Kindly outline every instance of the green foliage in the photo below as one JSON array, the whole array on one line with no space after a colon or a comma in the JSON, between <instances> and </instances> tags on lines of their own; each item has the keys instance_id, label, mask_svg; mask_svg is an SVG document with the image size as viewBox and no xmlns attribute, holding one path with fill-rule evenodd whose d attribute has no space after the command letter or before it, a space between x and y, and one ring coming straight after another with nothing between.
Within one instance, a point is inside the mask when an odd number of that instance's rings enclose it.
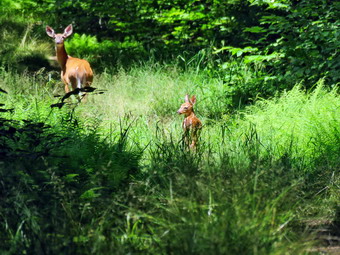
<instances>
[{"instance_id":1,"label":"green foliage","mask_svg":"<svg viewBox=\"0 0 340 255\"><path fill-rule=\"evenodd\" d=\"M340 179L338 168L340 149L339 125L338 22L339 5L336 1L242 0L214 1L165 1L143 0L137 1L19 0L15 2L6 0L0 2L0 34L2 41L0 53L0 254L245 254L308 254L321 238L318 232L321 226L309 226L307 221L337 223ZM94 87L98 87L104 94L89 93L88 103L78 104L71 99L60 109L49 107L57 102L55 95L62 93L59 69L52 70L46 59L53 54L53 45L43 29L47 23L59 32L72 22L76 33L65 41L66 49L71 56L88 59L95 70ZM182 146L182 117L176 114L185 94L197 95L196 114L204 122L197 151L189 151Z\"/></svg>"},{"instance_id":2,"label":"green foliage","mask_svg":"<svg viewBox=\"0 0 340 255\"><path fill-rule=\"evenodd\" d=\"M76 225L81 223L85 212L100 199L111 196L114 191L126 189L126 184L129 179L138 177L140 152L130 150L126 144L127 131L112 137L110 141L100 137L96 130L89 131L90 125L85 129L75 125L76 121L72 119L71 123L59 117L55 119L51 118L51 112L36 111L33 106L30 119L16 121L6 118L1 118L1 140L0 161L1 192L4 197L1 202L1 216L3 224L0 225L2 243L0 249L1 253L10 254L27 253L58 253L63 250L62 243L66 244L77 243L81 246L89 237L79 235ZM54 125L47 125L43 122L37 122L36 118L42 118ZM74 248L70 248L66 253L71 253ZM15 115L21 114L17 108Z\"/></svg>"},{"instance_id":3,"label":"green foliage","mask_svg":"<svg viewBox=\"0 0 340 255\"><path fill-rule=\"evenodd\" d=\"M339 97L336 89L328 92L324 88L324 82L320 81L314 91L309 94L304 93L298 85L291 91L285 93L275 100L266 100L260 101L253 107L249 108L250 113L246 114L245 118L247 122L251 122L256 128L257 134L260 138L262 144L268 152L274 151L279 155L283 155L289 151L292 159L303 160L306 165L316 162L320 164L326 160L337 164L340 147L336 146L340 139L338 129L339 125L338 110L340 106L339 102ZM275 149L269 145L273 139L277 141ZM291 148L291 143L295 143L296 149Z\"/></svg>"},{"instance_id":4,"label":"green foliage","mask_svg":"<svg viewBox=\"0 0 340 255\"><path fill-rule=\"evenodd\" d=\"M69 55L87 59L96 70L103 70L106 66L110 66L114 63L118 63L123 66L130 65L134 62L145 57L146 53L142 45L136 41L128 41L122 42L106 40L99 42L98 41L96 36L82 35L75 33L72 38L66 41L65 46ZM132 56L128 59L126 59L125 56ZM114 67L110 67L111 70L115 69Z\"/></svg>"},{"instance_id":5,"label":"green foliage","mask_svg":"<svg viewBox=\"0 0 340 255\"><path fill-rule=\"evenodd\" d=\"M304 81L305 86L309 88L313 86L320 79L325 77L326 84L333 85L339 82L338 68L339 58L337 53L339 46L339 35L338 30L339 22L337 18L339 14L339 3L332 1L317 0L312 2L308 1L300 1L296 3L291 3L288 1L252 1L252 5L257 5L268 6L267 11L261 13L262 17L259 20L259 26L250 27L243 30L247 33L253 34L254 37L249 44L257 48L247 47L243 48L227 47L223 47L216 53L226 50L230 51L232 55L242 56L243 53L251 53L244 57L245 63L255 63L265 62L266 70L271 69L270 73L276 75L276 81L282 83L284 88L291 88L298 81Z\"/></svg>"},{"instance_id":6,"label":"green foliage","mask_svg":"<svg viewBox=\"0 0 340 255\"><path fill-rule=\"evenodd\" d=\"M14 10L29 14L34 19L40 19L54 27L61 27L76 21L76 28L79 33L96 34L100 41L108 39L121 42L138 42L145 50L158 49L157 56L166 56L180 54L184 49L194 52L203 48L210 47L213 40L236 44L243 36L239 33L240 27L253 26L256 19L256 7L252 7L244 0L202 2L192 1L157 1L143 0L138 2L121 0L117 2L105 1L98 2L69 0L65 1L42 1L38 4L34 1L19 0ZM8 12L15 7L6 9Z\"/></svg>"},{"instance_id":7,"label":"green foliage","mask_svg":"<svg viewBox=\"0 0 340 255\"><path fill-rule=\"evenodd\" d=\"M50 52L49 44L39 39L33 32L35 25L22 17L10 16L11 17L5 16L0 16L0 24L1 22L0 34L2 41L0 49L0 66L11 70L15 69L22 72L26 70L31 71L37 71L42 68L49 68L50 66L45 56Z\"/></svg>"},{"instance_id":8,"label":"green foliage","mask_svg":"<svg viewBox=\"0 0 340 255\"><path fill-rule=\"evenodd\" d=\"M192 59L200 59L199 69L208 69L211 75L230 76L223 66L228 65L230 55L240 58L251 69L257 69L261 66L261 73L256 84L249 84L250 89L240 89L237 85L233 90L237 91L236 101L243 103L251 102L254 97L259 96L265 97L274 95L278 91L292 88L296 82L304 81L305 87L310 88L320 79L324 78L326 87L339 83L338 67L339 59L337 51L339 47L338 32L339 4L335 1L318 0L314 1L251 1L241 0L219 1L153 1L147 0L137 1L78 1L74 0L62 1L35 1L19 0L16 4L3 2L1 8L5 15L2 21L4 38L8 38L0 49L2 65L20 65L19 70L28 65L30 70L35 71L48 64L43 58L49 53L40 41L30 35L33 31L47 39L41 26L42 20L58 30L64 28L68 23L73 23L77 34L67 42L70 55L87 58L98 71L108 68L116 69L117 63L127 66L145 59L153 59L171 61L175 58L179 59L185 69ZM11 20L24 26L19 29L15 28L5 20ZM19 13L23 16L10 16L15 12ZM265 81L265 85L261 86L261 80ZM24 31L27 23L27 32ZM210 53L215 49L215 54Z\"/></svg>"},{"instance_id":9,"label":"green foliage","mask_svg":"<svg viewBox=\"0 0 340 255\"><path fill-rule=\"evenodd\" d=\"M75 33L72 37L72 39L68 40L65 42L65 46L68 50L70 55L71 54L75 54L80 57L85 57L88 52L97 52L100 47L98 43L97 38L94 36L86 36L85 34L81 35L77 33Z\"/></svg>"},{"instance_id":10,"label":"green foliage","mask_svg":"<svg viewBox=\"0 0 340 255\"><path fill-rule=\"evenodd\" d=\"M303 79L311 85L322 77L326 77L327 83L334 84L339 81L339 76L337 72L339 60L337 54L337 50L339 47L339 35L338 30L339 22L337 18L339 12L337 3L328 1L314 1L311 3L308 1L304 1L292 7L289 14L284 17L263 17L261 23L266 26L269 23L268 33L274 33L280 30L280 37L273 43L267 46L268 51L276 51L284 55L282 60L278 62L278 66L275 66L276 69L284 67L285 72L281 78L291 83L299 79Z\"/></svg>"},{"instance_id":11,"label":"green foliage","mask_svg":"<svg viewBox=\"0 0 340 255\"><path fill-rule=\"evenodd\" d=\"M160 254L173 252L187 254L225 253L229 254L264 254L307 253L312 244L310 237L315 232L306 230L305 219L335 220L335 207L339 199L339 174L337 170L339 163L339 96L336 90L327 90L321 81L313 92L304 91L299 86L271 100L262 100L232 117L209 118L224 102L212 103L219 95L221 82L195 69L184 73L173 67L150 64L121 71L114 75L106 73L97 76L97 86L108 91L101 95L93 95L86 104L51 109L53 89L41 73L34 77L12 74L2 70L0 86L7 90L8 94L0 93L1 101L15 112L2 113L0 168L1 208L1 252L5 254L29 253L100 254L118 254L137 253ZM175 112L184 99L173 92L181 89L197 95L196 113L204 123L198 151L189 151L181 146L181 118ZM193 88L196 82L204 85Z\"/></svg>"}]
</instances>

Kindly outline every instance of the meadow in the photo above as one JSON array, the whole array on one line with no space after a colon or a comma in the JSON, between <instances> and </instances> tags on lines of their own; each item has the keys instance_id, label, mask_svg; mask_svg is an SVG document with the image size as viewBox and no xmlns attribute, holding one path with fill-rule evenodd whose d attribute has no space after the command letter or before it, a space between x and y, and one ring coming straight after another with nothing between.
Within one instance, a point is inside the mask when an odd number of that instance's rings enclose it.
<instances>
[{"instance_id":1,"label":"meadow","mask_svg":"<svg viewBox=\"0 0 340 255\"><path fill-rule=\"evenodd\" d=\"M73 98L61 109L49 107L60 100L53 95L63 94L57 71L20 74L1 70L0 87L8 93L0 93L0 101L13 111L2 113L2 144L1 187L2 191L1 212L1 254L246 254L318 254L328 241L318 237L321 228L333 226L338 219L339 201L340 104L337 88L326 88L321 79L310 92L300 84L269 99L257 99L256 103L239 109L231 110L224 98L229 89L222 80L192 68L184 70L175 65L148 62L115 71L106 70L96 75L93 86L105 92L101 94L89 94L88 102L79 104ZM188 151L181 142L183 117L176 113L186 93L197 96L196 114L204 123L197 151Z\"/></svg>"},{"instance_id":2,"label":"meadow","mask_svg":"<svg viewBox=\"0 0 340 255\"><path fill-rule=\"evenodd\" d=\"M228 1L214 0L140 1L16 0L1 0L0 8L0 254L8 255L87 254L246 254L260 255L305 254L340 254L340 167L339 32L339 4L335 1L238 0ZM64 89L60 77L60 69L54 58L54 42L46 33L46 24L59 32L72 23L75 31L65 42L67 54L89 60L94 71L94 91L88 94L87 102L79 103L73 95L59 108ZM195 113L203 124L197 150L188 150L183 142L182 117L177 112L186 94L196 95Z\"/></svg>"}]
</instances>

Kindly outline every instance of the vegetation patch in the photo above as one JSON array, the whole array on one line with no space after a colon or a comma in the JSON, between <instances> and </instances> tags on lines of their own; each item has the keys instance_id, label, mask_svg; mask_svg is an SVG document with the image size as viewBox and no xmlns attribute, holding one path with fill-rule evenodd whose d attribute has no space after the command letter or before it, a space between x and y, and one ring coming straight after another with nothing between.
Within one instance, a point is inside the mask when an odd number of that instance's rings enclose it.
<instances>
[{"instance_id":1,"label":"vegetation patch","mask_svg":"<svg viewBox=\"0 0 340 255\"><path fill-rule=\"evenodd\" d=\"M339 217L340 113L337 65L338 33L338 5L336 1L240 1L115 1L5 1L0 2L0 34L3 41L0 50L0 254L297 254L313 254L338 250ZM45 32L45 25L51 25L59 31L71 23L76 33L65 41L66 52L74 57L88 59L94 71L93 87L71 91L65 95L59 68L53 58L53 46ZM182 117L177 112L187 94L196 96L195 114L203 123L194 149L188 149L183 138ZM87 102L79 102L76 97L79 91L88 92Z\"/></svg>"}]
</instances>

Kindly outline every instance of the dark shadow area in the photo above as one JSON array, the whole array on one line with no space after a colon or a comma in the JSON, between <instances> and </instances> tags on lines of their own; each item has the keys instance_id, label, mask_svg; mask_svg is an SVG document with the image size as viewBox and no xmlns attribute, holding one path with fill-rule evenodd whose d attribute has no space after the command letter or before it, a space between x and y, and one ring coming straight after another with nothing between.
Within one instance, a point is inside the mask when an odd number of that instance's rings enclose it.
<instances>
[{"instance_id":1,"label":"dark shadow area","mask_svg":"<svg viewBox=\"0 0 340 255\"><path fill-rule=\"evenodd\" d=\"M139 162L142 152L128 148L127 143L129 128L123 127L117 136L107 139L101 137L95 127L81 127L73 115L68 118L62 120L59 127L53 127L45 123L27 119L16 121L5 118L0 118L0 203L1 212L0 235L1 242L0 253L13 254L73 254L84 244L73 237L79 236L79 226L91 222L93 215L102 212L113 197L129 188L129 181L139 178L140 172ZM1 104L1 112L12 111Z\"/></svg>"}]
</instances>

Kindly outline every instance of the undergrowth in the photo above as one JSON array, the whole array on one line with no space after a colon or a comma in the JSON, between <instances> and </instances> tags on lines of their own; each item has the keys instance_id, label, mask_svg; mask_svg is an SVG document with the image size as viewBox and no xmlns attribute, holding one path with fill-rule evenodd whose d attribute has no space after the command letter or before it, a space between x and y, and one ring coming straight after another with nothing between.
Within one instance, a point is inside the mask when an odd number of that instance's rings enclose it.
<instances>
[{"instance_id":1,"label":"undergrowth","mask_svg":"<svg viewBox=\"0 0 340 255\"><path fill-rule=\"evenodd\" d=\"M233 114L228 107L229 98L225 93L225 84L219 79L190 70L182 72L174 66L143 65L112 74L108 71L97 75L93 86L106 91L101 95L89 95L88 102L77 106L72 104L59 109L49 107L59 99L52 97L60 92L58 77L44 72L28 75L20 75L2 70L0 87L9 93L0 93L0 101L13 110L1 114L1 148L0 183L1 197L0 250L2 254L123 254L131 253L158 254L306 254L315 243L304 226L304 219L312 218L335 220L339 195L339 97L336 89L325 90L321 80L313 92L306 91L300 86L268 100L260 100L252 106ZM181 116L175 114L186 93L197 95L196 113L204 124L199 146L195 152L186 150L181 143Z\"/></svg>"}]
</instances>

